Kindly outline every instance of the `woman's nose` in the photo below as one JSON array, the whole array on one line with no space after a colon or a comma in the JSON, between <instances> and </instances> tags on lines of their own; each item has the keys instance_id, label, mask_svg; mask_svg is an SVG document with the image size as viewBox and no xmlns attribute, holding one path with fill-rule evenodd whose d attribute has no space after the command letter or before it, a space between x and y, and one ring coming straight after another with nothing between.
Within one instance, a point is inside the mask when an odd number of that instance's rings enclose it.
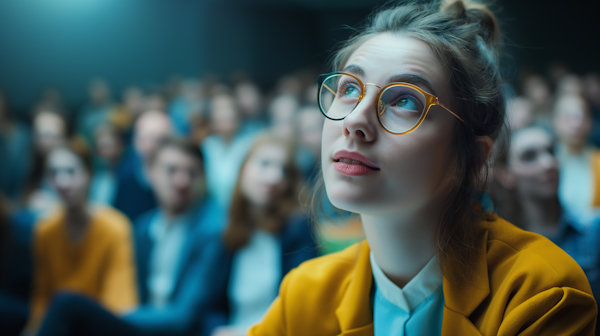
<instances>
[{"instance_id":1,"label":"woman's nose","mask_svg":"<svg viewBox=\"0 0 600 336\"><path fill-rule=\"evenodd\" d=\"M377 123L378 123L376 115L376 93L377 89L375 89L369 94L365 95L365 96L354 109L343 121L343 131L344 135L358 141L365 142L371 142L375 140L377 135Z\"/></svg>"}]
</instances>

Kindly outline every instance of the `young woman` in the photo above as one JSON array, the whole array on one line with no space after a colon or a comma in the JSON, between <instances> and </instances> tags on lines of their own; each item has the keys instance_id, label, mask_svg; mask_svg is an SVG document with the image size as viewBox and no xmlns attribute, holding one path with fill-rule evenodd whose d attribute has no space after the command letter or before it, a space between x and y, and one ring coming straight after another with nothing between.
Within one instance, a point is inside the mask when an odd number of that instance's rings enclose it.
<instances>
[{"instance_id":1,"label":"young woman","mask_svg":"<svg viewBox=\"0 0 600 336\"><path fill-rule=\"evenodd\" d=\"M124 215L109 207L90 207L87 201L87 196L90 179L90 156L76 146L59 146L48 154L46 162L46 172L49 183L60 197L62 204L54 213L36 224L33 240L34 258L34 283L31 314L28 329L32 333L41 321L53 296L60 291L69 291L82 294L96 300L113 312L122 312L134 308L137 303L137 287L135 281L131 235L131 225Z\"/></svg>"},{"instance_id":2,"label":"young woman","mask_svg":"<svg viewBox=\"0 0 600 336\"><path fill-rule=\"evenodd\" d=\"M264 134L257 139L242 167L234 193L230 210L230 218L223 236L223 257L217 269L212 271L216 286L210 290L217 293L215 312L207 317L207 329L219 324L227 323L213 331L212 336L223 336L246 335L249 327L260 320L276 296L282 279L289 271L308 259L316 257L317 250L309 228L307 216L300 212L298 199L301 177L294 165L294 148L290 143L274 135Z\"/></svg>"},{"instance_id":3,"label":"young woman","mask_svg":"<svg viewBox=\"0 0 600 336\"><path fill-rule=\"evenodd\" d=\"M325 117L322 151L322 171L327 195L336 207L360 214L367 240L338 253L307 262L288 274L281 285L280 293L261 323L251 328L251 335L592 335L595 325L597 308L583 270L567 254L545 238L521 230L490 213L485 213L477 200L486 183L486 162L504 119L504 99L497 58L499 38L498 24L492 13L484 6L459 0L428 5L406 4L379 12L364 31L349 41L335 56L335 72L320 77L319 104Z\"/></svg>"}]
</instances>

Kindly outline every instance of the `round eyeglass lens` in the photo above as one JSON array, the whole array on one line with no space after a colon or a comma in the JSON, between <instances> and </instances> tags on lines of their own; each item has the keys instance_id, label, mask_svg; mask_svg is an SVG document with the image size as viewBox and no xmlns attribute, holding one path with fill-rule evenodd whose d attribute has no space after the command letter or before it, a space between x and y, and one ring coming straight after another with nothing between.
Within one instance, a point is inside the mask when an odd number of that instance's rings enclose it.
<instances>
[{"instance_id":1,"label":"round eyeglass lens","mask_svg":"<svg viewBox=\"0 0 600 336\"><path fill-rule=\"evenodd\" d=\"M426 98L421 92L411 87L400 85L395 85L387 88L381 93L380 100L377 105L378 117L383 127L393 133L403 133L408 131L415 127L421 118L426 105Z\"/></svg>"},{"instance_id":2,"label":"round eyeglass lens","mask_svg":"<svg viewBox=\"0 0 600 336\"><path fill-rule=\"evenodd\" d=\"M350 76L341 74L335 74L327 77L322 83L319 90L319 105L323 112L328 118L338 120L345 118L349 114L351 113L358 103L361 96L362 90L361 84L357 80Z\"/></svg>"}]
</instances>

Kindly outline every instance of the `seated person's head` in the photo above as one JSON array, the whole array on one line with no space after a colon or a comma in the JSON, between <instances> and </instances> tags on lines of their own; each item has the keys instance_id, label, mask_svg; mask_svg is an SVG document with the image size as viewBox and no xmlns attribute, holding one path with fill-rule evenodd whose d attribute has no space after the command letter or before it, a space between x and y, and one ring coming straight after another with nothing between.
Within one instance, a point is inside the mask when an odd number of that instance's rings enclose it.
<instances>
[{"instance_id":1,"label":"seated person's head","mask_svg":"<svg viewBox=\"0 0 600 336\"><path fill-rule=\"evenodd\" d=\"M87 203L87 199L91 173L91 158L89 153L85 147L81 144L74 142L71 144L58 146L49 153L46 162L46 173L47 179L50 184L55 190L67 208L73 208L83 206Z\"/></svg>"},{"instance_id":2,"label":"seated person's head","mask_svg":"<svg viewBox=\"0 0 600 336\"><path fill-rule=\"evenodd\" d=\"M67 138L67 125L63 116L58 113L48 110L43 110L35 114L33 122L33 133L36 152L44 156L46 155L55 148L65 143Z\"/></svg>"},{"instance_id":3,"label":"seated person's head","mask_svg":"<svg viewBox=\"0 0 600 336\"><path fill-rule=\"evenodd\" d=\"M135 124L134 129L134 147L144 162L145 162L151 153L162 139L172 134L172 127L170 119L165 113L155 110L150 110L140 115Z\"/></svg>"},{"instance_id":4,"label":"seated person's head","mask_svg":"<svg viewBox=\"0 0 600 336\"><path fill-rule=\"evenodd\" d=\"M295 136L295 132L294 121L299 105L298 99L291 95L280 95L273 100L269 106L269 112L272 124L273 132L282 137L283 138L293 139Z\"/></svg>"},{"instance_id":5,"label":"seated person's head","mask_svg":"<svg viewBox=\"0 0 600 336\"><path fill-rule=\"evenodd\" d=\"M123 149L123 141L121 135L116 128L110 125L102 125L96 129L94 136L94 150L96 155L105 162L112 164L117 163L121 156Z\"/></svg>"},{"instance_id":6,"label":"seated person's head","mask_svg":"<svg viewBox=\"0 0 600 336\"><path fill-rule=\"evenodd\" d=\"M92 103L98 106L100 106L104 104L110 100L110 89L108 85L104 80L100 79L95 79L90 82L88 90L89 96Z\"/></svg>"},{"instance_id":7,"label":"seated person's head","mask_svg":"<svg viewBox=\"0 0 600 336\"><path fill-rule=\"evenodd\" d=\"M296 123L298 139L298 144L309 150L314 155L320 154L321 144L321 136L323 128L324 118L317 105L307 105L299 110L296 119ZM316 159L320 159L317 156Z\"/></svg>"},{"instance_id":8,"label":"seated person's head","mask_svg":"<svg viewBox=\"0 0 600 336\"><path fill-rule=\"evenodd\" d=\"M171 215L175 215L183 212L196 201L203 191L205 182L204 178L202 154L198 145L183 139L168 137L162 140L153 151L149 159L148 173L155 194L161 207Z\"/></svg>"},{"instance_id":9,"label":"seated person's head","mask_svg":"<svg viewBox=\"0 0 600 336\"><path fill-rule=\"evenodd\" d=\"M275 135L265 134L257 139L242 166L234 193L230 210L230 220L225 237L227 244L232 248L238 248L246 244L253 229L261 229L275 233L281 229L290 214L298 208L300 174L294 164L294 149L290 142Z\"/></svg>"},{"instance_id":10,"label":"seated person's head","mask_svg":"<svg viewBox=\"0 0 600 336\"><path fill-rule=\"evenodd\" d=\"M494 176L501 186L509 190L513 190L517 192L518 197L545 199L558 196L558 162L554 154L554 142L548 130L538 126L531 126L516 131L512 134L510 145L497 156L494 161Z\"/></svg>"},{"instance_id":11,"label":"seated person's head","mask_svg":"<svg viewBox=\"0 0 600 336\"><path fill-rule=\"evenodd\" d=\"M233 96L226 94L218 94L212 98L209 110L211 127L214 133L220 136L227 141L231 140L235 135L240 125L240 114L239 107Z\"/></svg>"},{"instance_id":12,"label":"seated person's head","mask_svg":"<svg viewBox=\"0 0 600 336\"><path fill-rule=\"evenodd\" d=\"M237 100L240 107L241 112L245 118L256 118L260 112L262 100L260 89L252 82L246 81L236 86L235 91L235 97Z\"/></svg>"},{"instance_id":13,"label":"seated person's head","mask_svg":"<svg viewBox=\"0 0 600 336\"><path fill-rule=\"evenodd\" d=\"M581 148L587 144L592 125L592 121L590 107L587 101L582 96L576 95L563 95L558 98L554 107L554 129L560 142L569 148Z\"/></svg>"}]
</instances>

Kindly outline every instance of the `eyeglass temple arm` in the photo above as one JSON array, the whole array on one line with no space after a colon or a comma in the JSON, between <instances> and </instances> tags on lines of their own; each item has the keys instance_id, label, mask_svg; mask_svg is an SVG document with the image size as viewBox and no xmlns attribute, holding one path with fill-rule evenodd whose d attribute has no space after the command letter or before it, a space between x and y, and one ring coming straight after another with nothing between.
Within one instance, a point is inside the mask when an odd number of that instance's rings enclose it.
<instances>
[{"instance_id":1,"label":"eyeglass temple arm","mask_svg":"<svg viewBox=\"0 0 600 336\"><path fill-rule=\"evenodd\" d=\"M334 93L334 96L337 96L337 94L325 84L323 82L323 86L329 90L333 95Z\"/></svg>"},{"instance_id":2,"label":"eyeglass temple arm","mask_svg":"<svg viewBox=\"0 0 600 336\"><path fill-rule=\"evenodd\" d=\"M447 107L438 101L436 104L437 105L438 105L444 108L445 109L454 116L464 123L465 123L464 120L455 113L453 112Z\"/></svg>"}]
</instances>

